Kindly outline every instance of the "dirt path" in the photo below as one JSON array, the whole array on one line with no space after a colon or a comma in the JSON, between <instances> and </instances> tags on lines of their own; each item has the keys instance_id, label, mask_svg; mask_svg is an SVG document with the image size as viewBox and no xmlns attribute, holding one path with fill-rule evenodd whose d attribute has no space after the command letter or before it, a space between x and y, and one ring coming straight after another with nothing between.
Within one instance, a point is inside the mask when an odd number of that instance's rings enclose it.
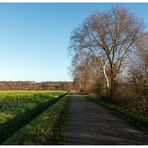
<instances>
[{"instance_id":1,"label":"dirt path","mask_svg":"<svg viewBox=\"0 0 148 148\"><path fill-rule=\"evenodd\" d=\"M68 125L69 125L68 129L65 134L65 144L75 145L79 145L100 144L106 144L110 145L115 144L126 144L131 145L129 144L135 145L139 144L141 145L146 144L147 146L148 142L148 136L143 133L140 131L136 130L126 123L124 120L120 119L96 104L79 95L74 95L72 98L72 103L70 111Z\"/></svg>"}]
</instances>

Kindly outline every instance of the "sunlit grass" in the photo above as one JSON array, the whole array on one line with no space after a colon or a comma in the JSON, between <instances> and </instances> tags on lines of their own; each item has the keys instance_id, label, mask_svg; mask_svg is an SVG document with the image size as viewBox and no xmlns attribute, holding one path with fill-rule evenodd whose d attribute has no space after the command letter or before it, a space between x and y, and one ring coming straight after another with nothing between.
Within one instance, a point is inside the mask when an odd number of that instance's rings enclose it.
<instances>
[{"instance_id":1,"label":"sunlit grass","mask_svg":"<svg viewBox=\"0 0 148 148\"><path fill-rule=\"evenodd\" d=\"M20 128L31 120L45 109L48 107L57 100L59 96L65 93L65 91L22 91L18 90L20 91L0 91L0 142L1 142L13 134L16 130Z\"/></svg>"},{"instance_id":2,"label":"sunlit grass","mask_svg":"<svg viewBox=\"0 0 148 148\"><path fill-rule=\"evenodd\" d=\"M29 123L27 124L15 133L2 144L10 144L8 145L17 144L30 144L28 145L37 144L45 144L49 142L48 140L50 140L50 136L54 135L53 134L54 126L57 120L57 119L60 115L66 104L69 103L69 96L64 96L66 97L62 98L59 100L54 104L43 112L43 113L38 116L33 120Z\"/></svg>"}]
</instances>

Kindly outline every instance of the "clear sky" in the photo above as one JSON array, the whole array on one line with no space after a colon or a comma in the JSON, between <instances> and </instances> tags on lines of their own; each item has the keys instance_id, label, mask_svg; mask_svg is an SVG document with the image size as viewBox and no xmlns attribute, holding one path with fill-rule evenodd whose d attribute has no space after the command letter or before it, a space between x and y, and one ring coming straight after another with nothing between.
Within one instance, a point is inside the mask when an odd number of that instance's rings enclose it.
<instances>
[{"instance_id":1,"label":"clear sky","mask_svg":"<svg viewBox=\"0 0 148 148\"><path fill-rule=\"evenodd\" d=\"M71 80L68 70L71 62L71 58L68 54L69 39L73 30L80 25L87 16L96 10L103 11L108 9L113 6L119 5L120 6L124 6L128 8L138 16L143 18L147 27L148 25L148 4L105 4L101 3L95 4L85 4L65 4L67 3L59 4L55 4L51 3L45 4L36 3L32 4L30 3L22 4L24 3L16 4L17 3L11 4L7 3L7 4L0 3L0 81L18 80L45 81L66 81Z\"/></svg>"}]
</instances>

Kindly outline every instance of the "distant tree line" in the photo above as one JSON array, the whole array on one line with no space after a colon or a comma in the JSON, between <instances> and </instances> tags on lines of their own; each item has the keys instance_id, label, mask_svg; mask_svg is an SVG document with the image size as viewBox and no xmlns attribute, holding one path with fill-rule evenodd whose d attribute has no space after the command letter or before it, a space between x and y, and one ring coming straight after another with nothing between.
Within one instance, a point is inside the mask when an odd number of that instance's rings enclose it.
<instances>
[{"instance_id":1,"label":"distant tree line","mask_svg":"<svg viewBox=\"0 0 148 148\"><path fill-rule=\"evenodd\" d=\"M74 30L71 37L69 51L73 55L71 69L71 73L73 77L75 89L80 91L83 93L93 93L111 102L116 102L129 105L129 109L130 108L142 114L148 113L148 33L144 31L144 24L143 20L139 18L127 9L122 7L114 7L106 11L101 13L97 12L89 16L84 22L84 23Z\"/></svg>"},{"instance_id":2,"label":"distant tree line","mask_svg":"<svg viewBox=\"0 0 148 148\"><path fill-rule=\"evenodd\" d=\"M0 81L0 90L71 90L72 88L72 82L63 82L65 81L59 82L61 81L57 82L47 81L48 82L43 82L27 81Z\"/></svg>"}]
</instances>

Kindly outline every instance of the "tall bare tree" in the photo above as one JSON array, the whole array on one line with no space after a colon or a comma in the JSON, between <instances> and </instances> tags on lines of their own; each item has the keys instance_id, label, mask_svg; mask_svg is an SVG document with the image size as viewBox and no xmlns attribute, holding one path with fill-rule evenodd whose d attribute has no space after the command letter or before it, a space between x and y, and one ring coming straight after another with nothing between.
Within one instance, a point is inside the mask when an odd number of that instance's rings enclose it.
<instances>
[{"instance_id":1,"label":"tall bare tree","mask_svg":"<svg viewBox=\"0 0 148 148\"><path fill-rule=\"evenodd\" d=\"M112 99L114 91L114 87L115 79L117 75L120 71L120 69L125 58L128 52L134 49L136 39L139 38L141 32L143 28L143 24L141 20L131 13L128 9L119 7L115 7L117 8L113 8L106 12L100 13L95 13L88 17L81 26L74 31L72 36L71 37L71 41L70 50L74 51L75 55L79 52L83 51L87 52L87 54L95 56L97 59L101 64L106 84L107 95Z\"/></svg>"}]
</instances>

